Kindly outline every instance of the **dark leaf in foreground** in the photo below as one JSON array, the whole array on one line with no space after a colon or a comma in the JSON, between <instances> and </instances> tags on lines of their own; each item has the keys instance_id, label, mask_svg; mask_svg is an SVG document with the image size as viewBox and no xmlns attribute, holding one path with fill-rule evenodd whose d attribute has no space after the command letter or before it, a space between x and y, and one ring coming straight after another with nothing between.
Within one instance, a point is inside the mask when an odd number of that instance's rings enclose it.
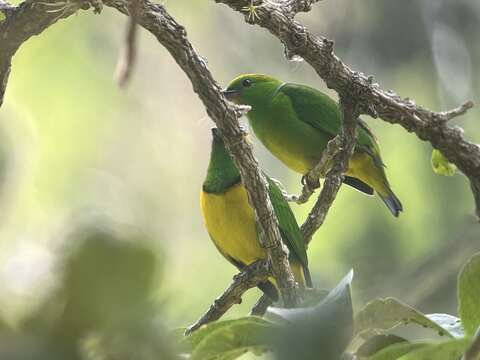
<instances>
[{"instance_id":1,"label":"dark leaf in foreground","mask_svg":"<svg viewBox=\"0 0 480 360\"><path fill-rule=\"evenodd\" d=\"M353 271L350 271L346 277L330 292L326 298L314 307L293 309L273 308L269 309L270 313L285 319L285 325L278 333L273 342L276 359L283 360L291 359L306 360L338 360L344 352L352 337L353 331L353 313L350 289L350 285L353 277Z\"/></svg>"}]
</instances>

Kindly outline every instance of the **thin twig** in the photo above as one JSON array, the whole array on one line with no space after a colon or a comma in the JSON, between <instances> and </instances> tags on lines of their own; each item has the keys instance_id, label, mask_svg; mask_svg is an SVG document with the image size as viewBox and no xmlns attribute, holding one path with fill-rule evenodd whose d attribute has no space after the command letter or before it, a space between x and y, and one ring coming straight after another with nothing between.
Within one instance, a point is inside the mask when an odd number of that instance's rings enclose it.
<instances>
[{"instance_id":1,"label":"thin twig","mask_svg":"<svg viewBox=\"0 0 480 360\"><path fill-rule=\"evenodd\" d=\"M250 314L256 316L263 316L266 312L268 307L272 305L272 301L267 295L263 294L259 299L255 305L253 307Z\"/></svg>"},{"instance_id":2,"label":"thin twig","mask_svg":"<svg viewBox=\"0 0 480 360\"><path fill-rule=\"evenodd\" d=\"M339 151L341 144L341 137L338 135L328 142L326 148L323 152L319 162L304 176L304 182L301 194L298 197L296 201L299 205L307 202L313 194L315 190L320 187L319 179L325 177L329 170L332 164L332 160L335 154Z\"/></svg>"},{"instance_id":3,"label":"thin twig","mask_svg":"<svg viewBox=\"0 0 480 360\"><path fill-rule=\"evenodd\" d=\"M218 297L203 316L187 329L185 334L187 335L198 329L202 326L210 322L217 320L233 305L241 303L242 295L248 290L256 286L261 282L265 281L270 274L270 270L268 262L264 261L259 261L248 266L240 273L234 276L233 281L229 287Z\"/></svg>"},{"instance_id":4,"label":"thin twig","mask_svg":"<svg viewBox=\"0 0 480 360\"><path fill-rule=\"evenodd\" d=\"M463 115L470 109L474 107L474 102L470 100L465 102L458 107L454 109L444 112L442 112L438 113L439 118L443 121L449 121L454 118Z\"/></svg>"},{"instance_id":5,"label":"thin twig","mask_svg":"<svg viewBox=\"0 0 480 360\"><path fill-rule=\"evenodd\" d=\"M313 235L323 223L328 212L335 199L338 192L343 181L343 175L346 171L348 167L348 162L353 152L356 138L356 127L358 115L358 106L355 102L355 98L348 98L342 97L340 101L343 122L339 139L341 144L336 150L331 160L333 165L327 175L320 194L314 206L310 212L305 223L301 226L301 230L307 244L312 240Z\"/></svg>"},{"instance_id":6,"label":"thin twig","mask_svg":"<svg viewBox=\"0 0 480 360\"><path fill-rule=\"evenodd\" d=\"M115 78L119 87L123 89L130 79L136 61L137 43L137 27L138 29L137 21L138 13L140 9L140 0L130 0L130 15L128 19L127 29L125 39L122 48L120 56L119 56L115 72Z\"/></svg>"}]
</instances>

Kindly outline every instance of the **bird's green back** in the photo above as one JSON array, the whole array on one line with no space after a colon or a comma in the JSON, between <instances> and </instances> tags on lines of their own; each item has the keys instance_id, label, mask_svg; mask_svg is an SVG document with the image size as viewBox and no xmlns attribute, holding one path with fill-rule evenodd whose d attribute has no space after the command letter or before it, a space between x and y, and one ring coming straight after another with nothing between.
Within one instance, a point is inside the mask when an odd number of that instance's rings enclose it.
<instances>
[{"instance_id":1,"label":"bird's green back","mask_svg":"<svg viewBox=\"0 0 480 360\"><path fill-rule=\"evenodd\" d=\"M340 131L342 119L340 110L336 102L327 95L313 88L307 86L294 84L285 84L278 92L287 96L299 120L309 124L314 128L320 131L328 134L332 137L336 136ZM357 145L364 149L374 157L376 162L381 163L379 146L375 137L363 120L358 119L357 134Z\"/></svg>"}]
</instances>

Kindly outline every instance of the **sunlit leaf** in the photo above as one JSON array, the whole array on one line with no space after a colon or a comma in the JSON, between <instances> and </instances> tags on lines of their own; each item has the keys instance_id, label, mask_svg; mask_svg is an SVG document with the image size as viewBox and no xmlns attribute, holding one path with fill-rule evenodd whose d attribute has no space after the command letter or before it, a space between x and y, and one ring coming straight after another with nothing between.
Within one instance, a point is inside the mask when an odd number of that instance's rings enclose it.
<instances>
[{"instance_id":1,"label":"sunlit leaf","mask_svg":"<svg viewBox=\"0 0 480 360\"><path fill-rule=\"evenodd\" d=\"M407 324L411 323L420 325L437 331L439 335L446 335L451 337L455 337L448 329L443 327L419 311L393 298L387 298L385 299L377 299L367 304L355 317L355 334L358 334L366 330L375 329L387 330L392 328L401 324Z\"/></svg>"},{"instance_id":2,"label":"sunlit leaf","mask_svg":"<svg viewBox=\"0 0 480 360\"><path fill-rule=\"evenodd\" d=\"M324 300L314 307L292 309L272 308L268 311L286 320L287 325L283 327L275 341L274 351L277 359L316 360L320 358L324 360L338 360L351 340L353 329L353 313L350 290L350 286L353 276L352 270L328 295Z\"/></svg>"},{"instance_id":3,"label":"sunlit leaf","mask_svg":"<svg viewBox=\"0 0 480 360\"><path fill-rule=\"evenodd\" d=\"M477 253L465 264L460 273L458 283L458 292L459 312L466 334L470 335L474 335L476 330L480 325L480 253Z\"/></svg>"},{"instance_id":4,"label":"sunlit leaf","mask_svg":"<svg viewBox=\"0 0 480 360\"><path fill-rule=\"evenodd\" d=\"M456 338L461 338L465 336L464 328L460 319L454 316L447 314L437 313L432 314L427 314L426 317L438 324L443 328L448 331L449 334Z\"/></svg>"},{"instance_id":5,"label":"sunlit leaf","mask_svg":"<svg viewBox=\"0 0 480 360\"><path fill-rule=\"evenodd\" d=\"M441 175L448 176L452 176L456 173L457 167L453 164L449 162L439 150L435 149L433 149L431 158L431 162L433 170L436 174Z\"/></svg>"},{"instance_id":6,"label":"sunlit leaf","mask_svg":"<svg viewBox=\"0 0 480 360\"><path fill-rule=\"evenodd\" d=\"M458 360L462 355L468 346L470 341L466 339L454 339L443 342L434 344L430 344L419 349L418 350L412 351L403 356L399 357L398 360Z\"/></svg>"},{"instance_id":7,"label":"sunlit leaf","mask_svg":"<svg viewBox=\"0 0 480 360\"><path fill-rule=\"evenodd\" d=\"M234 359L249 351L257 353L261 353L269 349L269 344L271 333L278 326L271 322L257 317L250 316L243 318L213 323L201 328L184 339L182 350L190 350L192 359L206 360L210 359L221 360Z\"/></svg>"}]
</instances>

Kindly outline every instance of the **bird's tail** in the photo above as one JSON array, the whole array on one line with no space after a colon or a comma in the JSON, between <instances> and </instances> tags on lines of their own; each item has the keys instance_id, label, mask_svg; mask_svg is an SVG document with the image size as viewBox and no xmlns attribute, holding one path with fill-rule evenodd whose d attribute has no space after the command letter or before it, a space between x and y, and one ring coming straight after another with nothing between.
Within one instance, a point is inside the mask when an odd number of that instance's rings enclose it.
<instances>
[{"instance_id":1,"label":"bird's tail","mask_svg":"<svg viewBox=\"0 0 480 360\"><path fill-rule=\"evenodd\" d=\"M379 197L381 198L392 214L396 217L398 217L400 213L404 210L402 204L398 198L393 192L387 184L385 191L378 192Z\"/></svg>"}]
</instances>

